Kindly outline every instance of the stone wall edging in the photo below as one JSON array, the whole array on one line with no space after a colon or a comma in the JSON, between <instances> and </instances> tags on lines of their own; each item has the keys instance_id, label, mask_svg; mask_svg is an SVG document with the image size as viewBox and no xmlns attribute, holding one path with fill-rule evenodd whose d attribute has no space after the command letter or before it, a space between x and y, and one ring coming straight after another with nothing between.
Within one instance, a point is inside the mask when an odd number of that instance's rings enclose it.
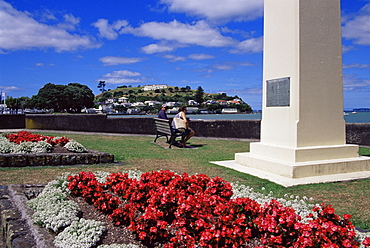
<instances>
[{"instance_id":1,"label":"stone wall edging","mask_svg":"<svg viewBox=\"0 0 370 248\"><path fill-rule=\"evenodd\" d=\"M0 186L0 226L2 230L2 238L0 242L3 242L2 247L11 248L51 248L55 247L53 243L54 237L45 228L33 223L32 218L33 210L28 207L27 202L28 200L23 191L24 185L11 185L7 186Z\"/></svg>"},{"instance_id":2,"label":"stone wall edging","mask_svg":"<svg viewBox=\"0 0 370 248\"><path fill-rule=\"evenodd\" d=\"M38 166L53 166L66 165L87 164L114 163L114 155L107 153L89 150L87 153L49 153L27 154L0 154L0 167L15 167Z\"/></svg>"}]
</instances>

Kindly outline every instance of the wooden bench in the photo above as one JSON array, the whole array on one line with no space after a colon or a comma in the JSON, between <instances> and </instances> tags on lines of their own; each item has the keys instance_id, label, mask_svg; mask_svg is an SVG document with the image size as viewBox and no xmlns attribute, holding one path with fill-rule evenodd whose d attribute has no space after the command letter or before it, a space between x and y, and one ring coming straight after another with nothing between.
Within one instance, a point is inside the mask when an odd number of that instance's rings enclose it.
<instances>
[{"instance_id":1,"label":"wooden bench","mask_svg":"<svg viewBox=\"0 0 370 248\"><path fill-rule=\"evenodd\" d=\"M181 137L181 142L184 139L186 134L184 129L173 130L171 124L170 120L162 119L158 118L154 118L155 125L156 129L156 138L154 139L154 143L160 137L161 137L165 136L167 140L167 143L169 143L169 149L175 142L177 137Z\"/></svg>"}]
</instances>

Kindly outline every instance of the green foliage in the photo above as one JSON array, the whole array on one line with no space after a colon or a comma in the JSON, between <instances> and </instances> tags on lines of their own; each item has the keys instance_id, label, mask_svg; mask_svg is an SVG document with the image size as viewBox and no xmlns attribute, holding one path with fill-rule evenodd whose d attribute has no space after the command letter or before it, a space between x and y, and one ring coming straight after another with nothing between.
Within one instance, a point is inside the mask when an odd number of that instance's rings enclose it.
<instances>
[{"instance_id":1,"label":"green foliage","mask_svg":"<svg viewBox=\"0 0 370 248\"><path fill-rule=\"evenodd\" d=\"M102 93L104 93L106 91L105 88L106 84L105 81L99 81L99 83L97 87L99 88Z\"/></svg>"},{"instance_id":2,"label":"green foliage","mask_svg":"<svg viewBox=\"0 0 370 248\"><path fill-rule=\"evenodd\" d=\"M31 98L27 97L20 97L18 98L9 98L5 101L7 106L13 109L17 109L28 108L32 106L32 103Z\"/></svg>"},{"instance_id":3,"label":"green foliage","mask_svg":"<svg viewBox=\"0 0 370 248\"><path fill-rule=\"evenodd\" d=\"M195 101L199 103L200 104L202 104L203 100L204 92L203 88L200 86L198 86L198 88L196 92L195 99Z\"/></svg>"},{"instance_id":4,"label":"green foliage","mask_svg":"<svg viewBox=\"0 0 370 248\"><path fill-rule=\"evenodd\" d=\"M198 86L197 90L192 90L190 86L180 87L175 86L175 87L170 86L165 89L158 89L147 91L142 90L145 87L135 87L123 85L124 86L119 86L115 89L110 91L105 92L96 96L96 101L103 102L109 98L113 97L118 98L124 96L128 98L128 101L132 103L137 102L153 101L164 102L179 102L186 105L189 100L193 100L201 104L205 101L210 100L215 100L213 101L222 100L229 101L240 97L236 96L229 96L225 93L219 94L213 94L204 92L204 89L200 86ZM251 107L247 104L243 104L235 106L228 106L237 108L241 112L250 112L252 111ZM221 111L222 106L218 105L216 107L207 105L202 107L207 109L211 111ZM128 90L122 90L125 88L129 88Z\"/></svg>"},{"instance_id":5,"label":"green foliage","mask_svg":"<svg viewBox=\"0 0 370 248\"><path fill-rule=\"evenodd\" d=\"M89 108L94 106L94 94L88 86L82 85L78 83L71 83L67 85L57 85L50 83L48 83L39 90L38 94L32 97L32 102L35 107L41 109L54 109L54 111L80 112L83 107Z\"/></svg>"}]
</instances>

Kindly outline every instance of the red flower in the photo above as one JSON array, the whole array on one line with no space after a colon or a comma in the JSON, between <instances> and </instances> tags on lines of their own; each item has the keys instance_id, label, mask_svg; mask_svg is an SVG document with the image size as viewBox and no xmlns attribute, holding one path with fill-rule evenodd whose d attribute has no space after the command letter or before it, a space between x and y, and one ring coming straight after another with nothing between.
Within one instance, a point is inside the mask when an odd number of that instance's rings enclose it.
<instances>
[{"instance_id":1,"label":"red flower","mask_svg":"<svg viewBox=\"0 0 370 248\"><path fill-rule=\"evenodd\" d=\"M363 242L362 244L366 247L370 247L370 237L366 237Z\"/></svg>"},{"instance_id":2,"label":"red flower","mask_svg":"<svg viewBox=\"0 0 370 248\"><path fill-rule=\"evenodd\" d=\"M108 176L105 184L99 183L91 172L82 172L75 176L68 177L69 183L68 187L74 195L83 197L87 201L95 205L97 209L109 215L109 219L116 225L126 225L145 244L150 245L158 243L166 247L244 247L249 238L258 238L265 247L294 247L298 248L313 247L358 247L359 243L355 241L356 234L349 215L344 215L343 219L336 215L334 209L330 206L313 207L313 213L309 214L311 220L307 223L300 223L301 218L295 212L293 208L285 207L277 201L273 200L263 206L248 198L229 199L232 195L232 190L229 183L218 177L212 179L204 175L177 175L170 171L143 173L140 180L128 178L128 174L113 173ZM362 244L370 247L370 239L366 238Z\"/></svg>"},{"instance_id":3,"label":"red flower","mask_svg":"<svg viewBox=\"0 0 370 248\"><path fill-rule=\"evenodd\" d=\"M60 138L61 139L54 140L54 137L52 136L47 136L36 134L26 131L21 131L16 134L9 134L7 137L9 141L19 144L23 142L35 142L44 141L52 145L54 145L59 144L63 146L70 141L70 140L64 137Z\"/></svg>"}]
</instances>

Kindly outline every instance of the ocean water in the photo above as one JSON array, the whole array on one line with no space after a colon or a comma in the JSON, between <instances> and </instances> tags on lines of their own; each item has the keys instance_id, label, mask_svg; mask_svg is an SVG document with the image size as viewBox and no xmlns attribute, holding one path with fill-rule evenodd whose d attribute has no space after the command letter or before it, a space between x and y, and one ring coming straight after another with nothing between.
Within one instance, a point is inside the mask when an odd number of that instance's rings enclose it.
<instances>
[{"instance_id":1,"label":"ocean water","mask_svg":"<svg viewBox=\"0 0 370 248\"><path fill-rule=\"evenodd\" d=\"M188 117L192 120L259 120L263 117L261 113L255 113L251 114L200 114L196 115L192 114L187 114L187 118ZM361 112L355 113L349 112L345 112L344 114L344 118L347 124L348 123L370 123L370 112ZM109 115L110 118L119 117L154 117L158 117L155 115ZM168 117L172 117L175 115L168 115Z\"/></svg>"}]
</instances>

